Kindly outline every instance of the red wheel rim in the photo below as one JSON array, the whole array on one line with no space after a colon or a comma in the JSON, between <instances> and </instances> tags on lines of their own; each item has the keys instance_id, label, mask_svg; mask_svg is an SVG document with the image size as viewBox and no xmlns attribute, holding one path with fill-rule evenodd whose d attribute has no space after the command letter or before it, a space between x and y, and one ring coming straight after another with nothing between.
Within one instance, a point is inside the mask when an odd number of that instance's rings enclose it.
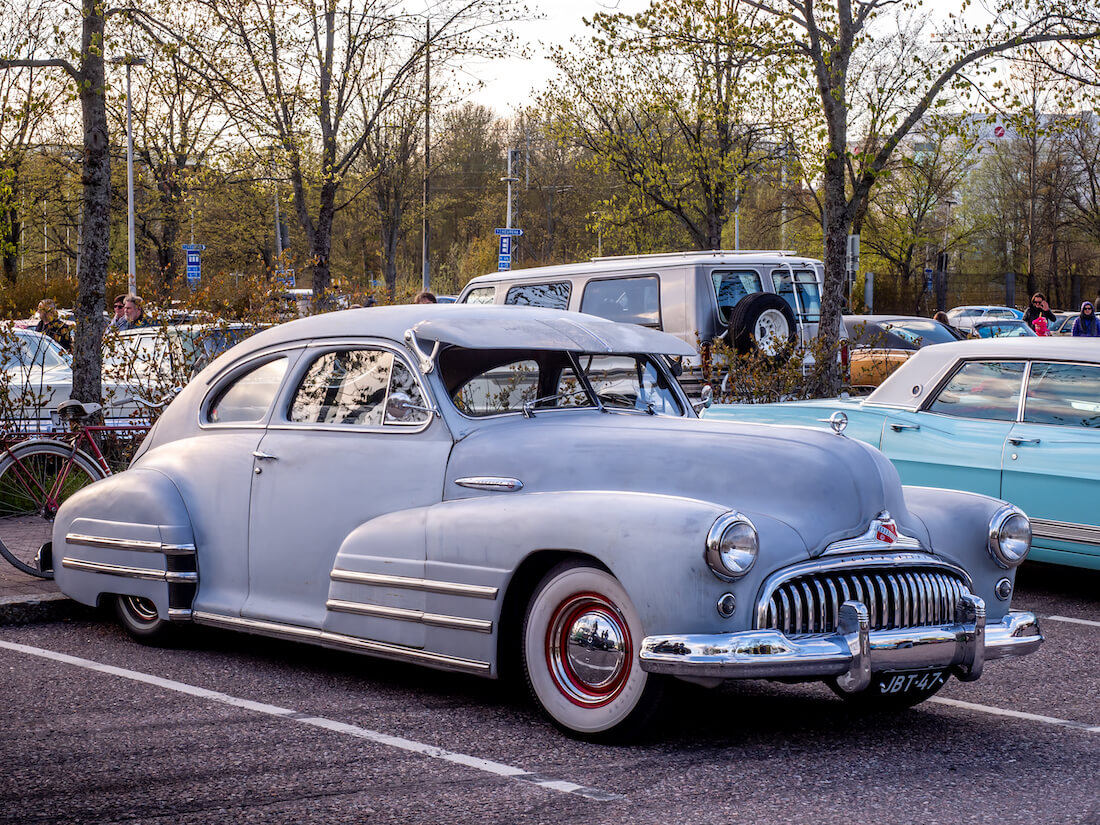
<instances>
[{"instance_id":1,"label":"red wheel rim","mask_svg":"<svg viewBox=\"0 0 1100 825\"><path fill-rule=\"evenodd\" d=\"M548 624L545 645L548 670L559 692L575 705L589 708L600 707L611 702L621 693L629 678L633 656L633 646L627 622L617 607L603 596L592 593L571 595L556 608Z\"/></svg>"}]
</instances>

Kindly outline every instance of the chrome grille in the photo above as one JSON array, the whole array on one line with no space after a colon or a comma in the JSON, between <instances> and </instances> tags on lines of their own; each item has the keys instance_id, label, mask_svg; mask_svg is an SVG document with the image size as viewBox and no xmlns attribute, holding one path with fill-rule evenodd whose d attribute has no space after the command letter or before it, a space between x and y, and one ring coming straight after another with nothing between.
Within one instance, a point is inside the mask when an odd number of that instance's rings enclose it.
<instances>
[{"instance_id":1,"label":"chrome grille","mask_svg":"<svg viewBox=\"0 0 1100 825\"><path fill-rule=\"evenodd\" d=\"M953 623L958 602L969 590L962 578L953 572L923 567L813 572L783 581L773 591L762 615L765 629L776 629L788 635L802 635L836 632L840 605L849 600L859 601L867 607L871 631Z\"/></svg>"}]
</instances>

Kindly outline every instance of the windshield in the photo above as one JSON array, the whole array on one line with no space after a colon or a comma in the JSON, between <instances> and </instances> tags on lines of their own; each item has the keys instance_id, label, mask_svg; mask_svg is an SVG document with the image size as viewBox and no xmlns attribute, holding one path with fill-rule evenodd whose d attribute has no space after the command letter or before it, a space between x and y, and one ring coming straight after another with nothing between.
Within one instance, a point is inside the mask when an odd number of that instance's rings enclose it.
<instances>
[{"instance_id":1,"label":"windshield","mask_svg":"<svg viewBox=\"0 0 1100 825\"><path fill-rule=\"evenodd\" d=\"M600 407L611 410L680 416L685 414L670 377L652 356L628 354L582 354L578 356L566 352L522 350L476 350L450 346L439 355L439 373L456 408L466 416L481 417L513 413L534 414L540 411Z\"/></svg>"},{"instance_id":2,"label":"windshield","mask_svg":"<svg viewBox=\"0 0 1100 825\"><path fill-rule=\"evenodd\" d=\"M60 345L47 336L5 333L0 336L0 364L4 370L23 369L34 367L48 369L67 366L68 362Z\"/></svg>"},{"instance_id":3,"label":"windshield","mask_svg":"<svg viewBox=\"0 0 1100 825\"><path fill-rule=\"evenodd\" d=\"M916 347L930 344L951 342L958 339L945 327L935 320L923 320L889 321L882 324L883 328Z\"/></svg>"}]
</instances>

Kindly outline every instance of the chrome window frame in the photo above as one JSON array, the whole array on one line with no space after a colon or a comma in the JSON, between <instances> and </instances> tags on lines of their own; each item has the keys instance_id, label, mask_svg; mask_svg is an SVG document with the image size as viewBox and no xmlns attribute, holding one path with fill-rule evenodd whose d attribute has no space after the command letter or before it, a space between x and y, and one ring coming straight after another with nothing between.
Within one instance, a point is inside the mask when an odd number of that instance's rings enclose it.
<instances>
[{"instance_id":1,"label":"chrome window frame","mask_svg":"<svg viewBox=\"0 0 1100 825\"><path fill-rule=\"evenodd\" d=\"M201 402L196 408L199 430L240 429L265 429L280 398L284 394L287 379L294 369L302 350L301 344L280 347L250 355L247 359L230 366L207 381L207 388ZM287 367L264 416L257 421L239 422L213 422L208 420L209 408L213 401L224 389L244 375L280 358L287 358Z\"/></svg>"},{"instance_id":2,"label":"chrome window frame","mask_svg":"<svg viewBox=\"0 0 1100 825\"><path fill-rule=\"evenodd\" d=\"M358 338L354 339L329 339L313 341L301 348L301 355L297 362L289 369L268 417L267 430L303 432L307 431L318 432L412 434L421 433L431 425L434 417L439 414L439 407L423 378L408 350L385 339ZM355 424L324 424L290 421L288 416L293 397L309 369L327 353L348 349L375 349L392 353L394 357L402 360L420 391L426 407L430 408L425 421L414 424L387 424L383 414L383 423L377 425ZM387 385L387 400L389 397L389 385Z\"/></svg>"}]
</instances>

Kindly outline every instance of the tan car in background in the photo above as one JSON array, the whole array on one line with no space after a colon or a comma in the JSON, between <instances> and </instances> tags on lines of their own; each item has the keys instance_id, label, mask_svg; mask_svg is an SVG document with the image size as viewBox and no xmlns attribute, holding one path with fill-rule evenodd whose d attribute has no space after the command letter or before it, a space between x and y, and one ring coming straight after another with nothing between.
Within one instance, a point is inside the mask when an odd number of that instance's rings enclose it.
<instances>
[{"instance_id":1,"label":"tan car in background","mask_svg":"<svg viewBox=\"0 0 1100 825\"><path fill-rule=\"evenodd\" d=\"M960 340L965 337L957 331L933 319L917 316L879 315L845 315L843 319L849 340L850 385L855 389L877 387L918 349L926 345Z\"/></svg>"}]
</instances>

